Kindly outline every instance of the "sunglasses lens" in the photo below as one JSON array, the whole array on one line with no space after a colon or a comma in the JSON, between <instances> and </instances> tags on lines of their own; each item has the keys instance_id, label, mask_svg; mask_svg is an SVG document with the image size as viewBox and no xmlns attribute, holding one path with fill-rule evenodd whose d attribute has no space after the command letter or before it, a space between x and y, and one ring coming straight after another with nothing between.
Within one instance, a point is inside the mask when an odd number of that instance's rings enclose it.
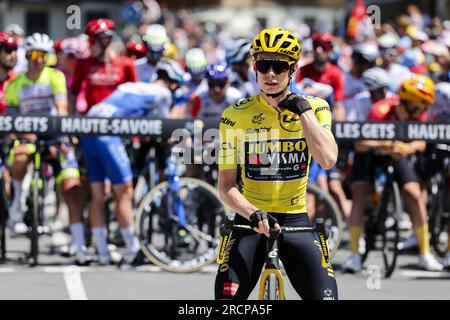
<instances>
[{"instance_id":1,"label":"sunglasses lens","mask_svg":"<svg viewBox=\"0 0 450 320\"><path fill-rule=\"evenodd\" d=\"M264 74L266 74L270 69L271 67L275 74L280 74L289 70L289 64L287 61L277 60L259 60L255 62L256 68L256 70Z\"/></svg>"},{"instance_id":2,"label":"sunglasses lens","mask_svg":"<svg viewBox=\"0 0 450 320\"><path fill-rule=\"evenodd\" d=\"M8 46L4 46L3 49L7 54L11 54L11 53L16 51L17 49L14 47Z\"/></svg>"},{"instance_id":3,"label":"sunglasses lens","mask_svg":"<svg viewBox=\"0 0 450 320\"><path fill-rule=\"evenodd\" d=\"M218 87L222 89L223 88L226 86L227 82L223 81L209 81L208 84L209 87L212 88Z\"/></svg>"},{"instance_id":4,"label":"sunglasses lens","mask_svg":"<svg viewBox=\"0 0 450 320\"><path fill-rule=\"evenodd\" d=\"M270 63L270 61L266 60L259 60L255 62L256 68L256 70L264 74L266 74L269 70L271 66Z\"/></svg>"},{"instance_id":5,"label":"sunglasses lens","mask_svg":"<svg viewBox=\"0 0 450 320\"><path fill-rule=\"evenodd\" d=\"M37 51L33 50L35 51L31 51L30 56L31 60L36 60L40 58L41 57L45 58L46 54L45 52L41 51Z\"/></svg>"}]
</instances>

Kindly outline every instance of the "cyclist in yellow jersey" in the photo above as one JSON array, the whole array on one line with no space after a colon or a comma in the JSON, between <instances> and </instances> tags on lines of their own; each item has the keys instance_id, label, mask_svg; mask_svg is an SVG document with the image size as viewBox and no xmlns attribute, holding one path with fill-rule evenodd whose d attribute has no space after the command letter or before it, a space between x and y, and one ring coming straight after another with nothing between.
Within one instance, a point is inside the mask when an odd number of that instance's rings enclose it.
<instances>
[{"instance_id":1,"label":"cyclist in yellow jersey","mask_svg":"<svg viewBox=\"0 0 450 320\"><path fill-rule=\"evenodd\" d=\"M236 224L250 224L257 233L234 231L228 243L225 261L220 265L215 284L215 299L247 299L256 284L263 266L266 252L265 242L269 234L269 221L278 229L280 225L293 226L310 225L305 202L309 162L312 155L324 169L331 168L336 162L338 150L331 131L331 112L326 101L310 96L300 96L288 91L289 84L296 70L302 47L296 38L287 30L274 28L264 30L253 39L251 50L260 93L230 107L223 112L220 125L219 190L222 200L237 212L235 219ZM334 272L330 264L325 263L322 252L318 245L318 235L311 233L293 233L281 235L279 254L291 283L302 299L337 299L338 295ZM237 189L236 182L239 164L243 183L242 193Z\"/></svg>"}]
</instances>

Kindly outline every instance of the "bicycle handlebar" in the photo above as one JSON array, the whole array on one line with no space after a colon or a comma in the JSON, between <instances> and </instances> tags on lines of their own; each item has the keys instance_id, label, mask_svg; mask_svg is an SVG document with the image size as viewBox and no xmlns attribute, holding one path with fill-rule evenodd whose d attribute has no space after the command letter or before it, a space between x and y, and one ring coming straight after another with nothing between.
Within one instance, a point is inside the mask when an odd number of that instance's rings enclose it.
<instances>
[{"instance_id":1,"label":"bicycle handlebar","mask_svg":"<svg viewBox=\"0 0 450 320\"><path fill-rule=\"evenodd\" d=\"M281 226L280 228L280 232L283 233L287 233L306 232L314 232L319 231L317 227L297 227ZM253 230L251 226L247 225L233 225L232 228L234 230Z\"/></svg>"},{"instance_id":2,"label":"bicycle handlebar","mask_svg":"<svg viewBox=\"0 0 450 320\"><path fill-rule=\"evenodd\" d=\"M270 229L271 237L276 236L281 233L315 232L318 232L319 236L320 243L322 250L326 262L327 264L330 260L327 242L327 237L323 218L317 218L315 221L315 226L307 227L281 226L279 231L272 228ZM230 237L233 230L249 230L254 231L250 225L234 225L234 220L227 216L226 215L224 224L221 225L220 230L220 238L219 249L217 253L216 261L220 264L224 262L225 256L225 252L228 245L228 241Z\"/></svg>"}]
</instances>

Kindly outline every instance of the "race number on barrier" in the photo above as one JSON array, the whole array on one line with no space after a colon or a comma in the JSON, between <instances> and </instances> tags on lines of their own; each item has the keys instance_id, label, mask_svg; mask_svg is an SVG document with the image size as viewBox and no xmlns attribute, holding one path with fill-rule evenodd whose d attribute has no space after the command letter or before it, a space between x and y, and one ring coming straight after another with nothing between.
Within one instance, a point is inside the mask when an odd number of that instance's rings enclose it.
<instances>
[{"instance_id":1,"label":"race number on barrier","mask_svg":"<svg viewBox=\"0 0 450 320\"><path fill-rule=\"evenodd\" d=\"M166 119L144 118L105 118L72 116L68 117L26 116L6 116L0 116L0 133L34 133L47 136L66 135L113 135L126 136L131 135L170 138L175 130L184 128L191 133L193 127L204 129L218 129L220 118L196 119ZM335 122L332 129L337 141L378 140L398 140L402 141L423 140L431 142L450 142L450 123L444 123L384 122Z\"/></svg>"}]
</instances>

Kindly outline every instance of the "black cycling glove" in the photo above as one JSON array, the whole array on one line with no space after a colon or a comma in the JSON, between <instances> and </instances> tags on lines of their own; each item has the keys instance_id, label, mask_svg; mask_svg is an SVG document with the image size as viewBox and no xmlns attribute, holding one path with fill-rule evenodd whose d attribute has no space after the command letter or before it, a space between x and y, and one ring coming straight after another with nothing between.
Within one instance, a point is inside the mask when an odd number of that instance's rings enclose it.
<instances>
[{"instance_id":1,"label":"black cycling glove","mask_svg":"<svg viewBox=\"0 0 450 320\"><path fill-rule=\"evenodd\" d=\"M308 101L297 94L293 93L290 93L289 95L278 104L278 107L286 109L290 111L299 115L299 116L305 112L312 109Z\"/></svg>"},{"instance_id":2,"label":"black cycling glove","mask_svg":"<svg viewBox=\"0 0 450 320\"><path fill-rule=\"evenodd\" d=\"M250 220L250 226L253 228L259 228L259 222L265 220L263 219L267 219L269 223L269 226L273 226L278 222L276 218L273 217L266 212L262 210L257 210L251 214L249 218Z\"/></svg>"}]
</instances>

